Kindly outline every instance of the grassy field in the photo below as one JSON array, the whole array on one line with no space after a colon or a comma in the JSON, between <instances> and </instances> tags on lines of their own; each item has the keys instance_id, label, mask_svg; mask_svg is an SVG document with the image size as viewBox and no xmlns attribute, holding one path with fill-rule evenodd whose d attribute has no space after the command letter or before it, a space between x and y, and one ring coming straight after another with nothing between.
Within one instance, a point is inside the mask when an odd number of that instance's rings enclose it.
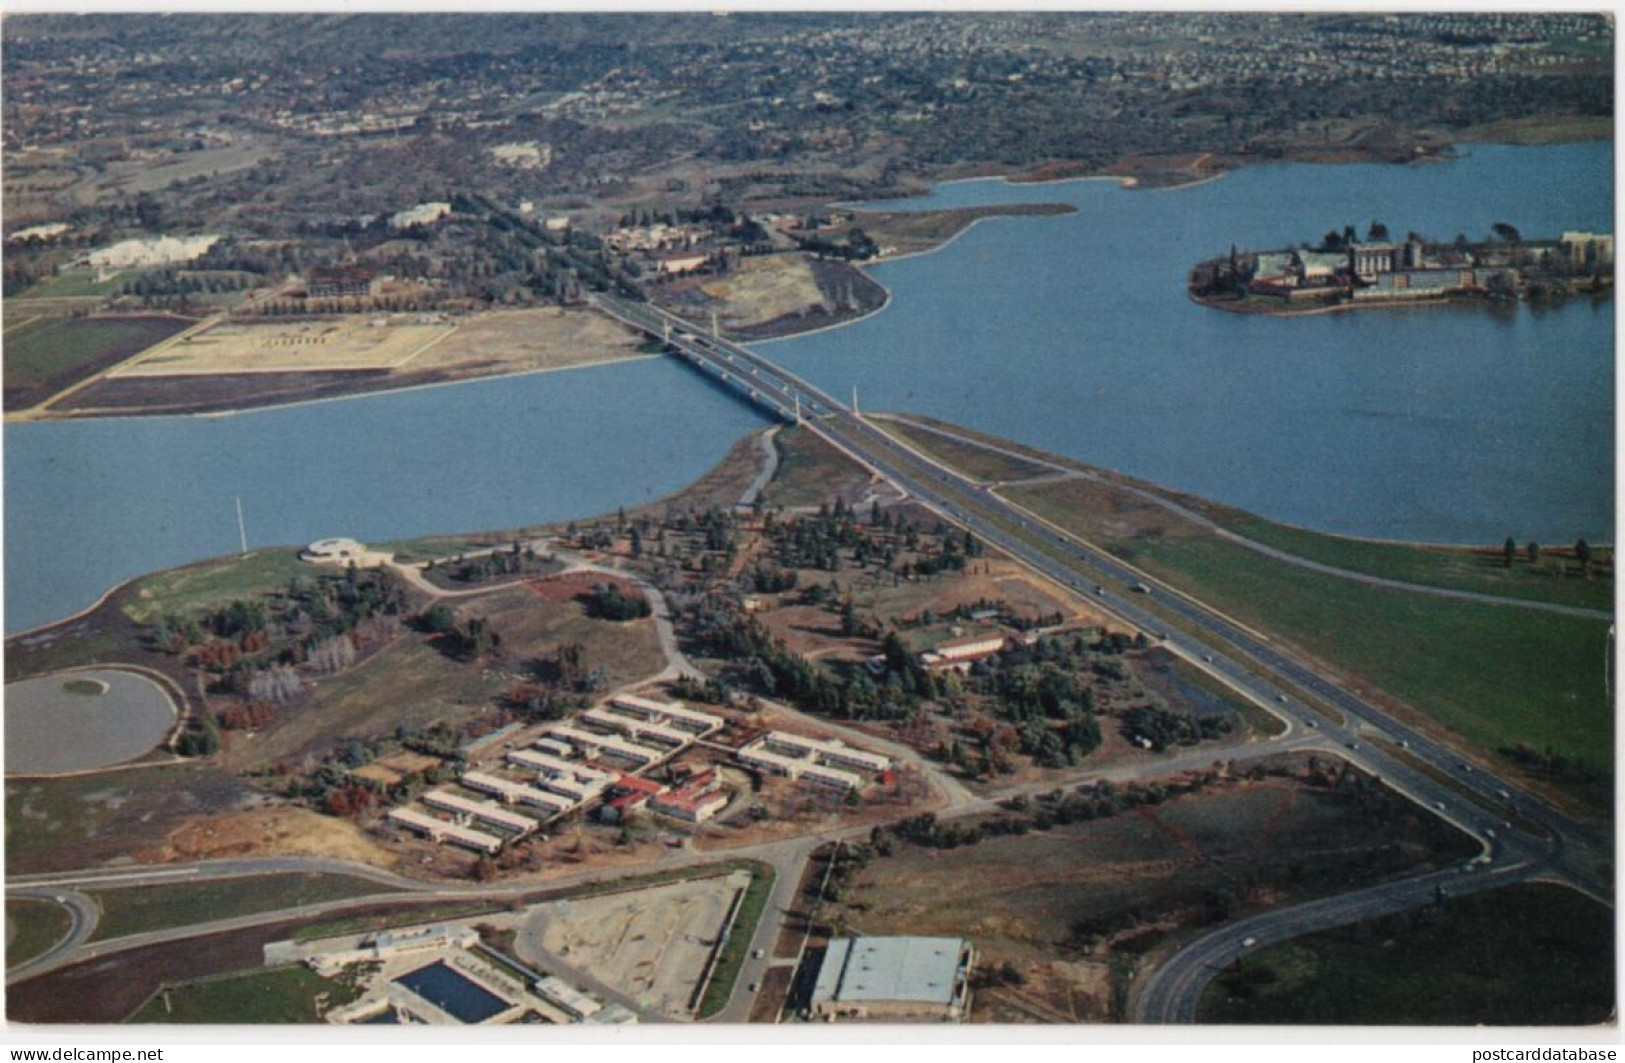
<instances>
[{"instance_id":1,"label":"grassy field","mask_svg":"<svg viewBox=\"0 0 1625 1063\"><path fill-rule=\"evenodd\" d=\"M94 891L94 895L103 913L91 940L101 940L150 931L291 908L371 894L397 892L390 887L352 876L316 873L299 873L205 882L132 887Z\"/></svg>"},{"instance_id":2,"label":"grassy field","mask_svg":"<svg viewBox=\"0 0 1625 1063\"><path fill-rule=\"evenodd\" d=\"M258 734L253 742L229 749L222 762L236 770L254 770L270 767L283 758L319 754L350 738L366 739L394 732L399 727L416 728L441 720L454 723L486 709L496 696L511 686L511 681L483 668L450 659L416 633L409 633L345 672L325 678L307 694L285 708L274 725Z\"/></svg>"},{"instance_id":3,"label":"grassy field","mask_svg":"<svg viewBox=\"0 0 1625 1063\"><path fill-rule=\"evenodd\" d=\"M329 570L299 561L297 551L290 549L257 550L245 558L234 557L212 560L150 576L137 583L122 610L136 623L147 623L167 612L184 613L221 606L241 598L265 593L285 586L293 578L309 579Z\"/></svg>"},{"instance_id":4,"label":"grassy field","mask_svg":"<svg viewBox=\"0 0 1625 1063\"><path fill-rule=\"evenodd\" d=\"M51 902L28 899L8 899L5 903L6 932L8 936L5 951L5 965L8 970L41 954L67 936L72 926L72 916L66 907Z\"/></svg>"},{"instance_id":5,"label":"grassy field","mask_svg":"<svg viewBox=\"0 0 1625 1063\"><path fill-rule=\"evenodd\" d=\"M90 374L118 362L190 326L193 322L175 317L124 318L56 318L8 333L3 377L6 407L14 408L33 405Z\"/></svg>"},{"instance_id":6,"label":"grassy field","mask_svg":"<svg viewBox=\"0 0 1625 1063\"><path fill-rule=\"evenodd\" d=\"M207 811L232 808L249 799L252 793L229 775L203 764L181 764L171 767L128 770L110 774L6 781L5 848L8 864L15 874L82 867L121 857L132 857L146 847L156 845L185 820Z\"/></svg>"},{"instance_id":7,"label":"grassy field","mask_svg":"<svg viewBox=\"0 0 1625 1063\"><path fill-rule=\"evenodd\" d=\"M489 901L460 901L421 905L387 913L338 919L302 927L294 935L294 940L303 941L374 932L387 929L455 919L469 918L505 910L505 904Z\"/></svg>"},{"instance_id":8,"label":"grassy field","mask_svg":"<svg viewBox=\"0 0 1625 1063\"><path fill-rule=\"evenodd\" d=\"M161 990L126 1021L130 1023L229 1024L283 1024L319 1022L325 1012L352 1002L360 993L351 983L321 976L301 965L264 970L255 970L196 981L171 989Z\"/></svg>"},{"instance_id":9,"label":"grassy field","mask_svg":"<svg viewBox=\"0 0 1625 1063\"><path fill-rule=\"evenodd\" d=\"M1612 764L1613 730L1608 684L1609 624L1601 621L1448 600L1372 587L1280 564L1233 544L1207 539L1141 544L1117 551L1126 559L1247 624L1282 637L1332 665L1366 679L1491 752L1522 742L1575 758L1601 769ZM1033 510L1066 526L1066 513L1035 501Z\"/></svg>"},{"instance_id":10,"label":"grassy field","mask_svg":"<svg viewBox=\"0 0 1625 1063\"><path fill-rule=\"evenodd\" d=\"M119 292L125 283L137 279L140 274L117 271L102 278L98 270L78 269L68 271L46 279L22 293L23 297L31 299L104 297Z\"/></svg>"},{"instance_id":11,"label":"grassy field","mask_svg":"<svg viewBox=\"0 0 1625 1063\"><path fill-rule=\"evenodd\" d=\"M1615 997L1612 911L1578 893L1553 885L1527 884L1445 901L1443 906L1320 933L1265 949L1212 982L1202 999L1198 1020L1205 1023L1336 1025L1579 1025L1609 1022Z\"/></svg>"},{"instance_id":12,"label":"grassy field","mask_svg":"<svg viewBox=\"0 0 1625 1063\"><path fill-rule=\"evenodd\" d=\"M830 501L838 495L856 496L870 480L869 474L840 452L803 428L787 427L775 438L781 459L777 471L762 493L762 504L789 508L815 506Z\"/></svg>"},{"instance_id":13,"label":"grassy field","mask_svg":"<svg viewBox=\"0 0 1625 1063\"><path fill-rule=\"evenodd\" d=\"M726 1006L748 953L749 947L774 885L775 876L772 867L760 862L750 860L751 881L742 899L729 935L721 950L699 1009L700 1019L709 1018Z\"/></svg>"},{"instance_id":14,"label":"grassy field","mask_svg":"<svg viewBox=\"0 0 1625 1063\"><path fill-rule=\"evenodd\" d=\"M1584 577L1577 562L1545 552L1540 563L1531 566L1524 558L1522 543L1514 566L1506 567L1499 547L1482 549L1416 547L1323 535L1231 511L1209 514L1230 530L1249 539L1313 561L1361 573L1423 585L1606 610L1613 608L1613 579L1609 576ZM1596 548L1593 565L1603 565L1612 573L1612 548Z\"/></svg>"},{"instance_id":15,"label":"grassy field","mask_svg":"<svg viewBox=\"0 0 1625 1063\"><path fill-rule=\"evenodd\" d=\"M962 232L971 225L984 218L1007 216L1058 216L1076 213L1076 208L1064 203L1034 203L933 210L889 212L858 211L856 220L868 235L882 246L895 249L898 254L916 253L933 249Z\"/></svg>"}]
</instances>

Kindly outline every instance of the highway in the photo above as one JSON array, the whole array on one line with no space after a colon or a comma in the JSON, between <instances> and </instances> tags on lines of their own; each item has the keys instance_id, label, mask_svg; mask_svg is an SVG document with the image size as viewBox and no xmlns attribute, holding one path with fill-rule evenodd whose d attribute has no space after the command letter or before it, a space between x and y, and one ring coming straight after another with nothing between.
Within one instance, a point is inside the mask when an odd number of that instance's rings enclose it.
<instances>
[{"instance_id":1,"label":"highway","mask_svg":"<svg viewBox=\"0 0 1625 1063\"><path fill-rule=\"evenodd\" d=\"M899 442L820 389L742 345L699 332L692 324L650 305L599 296L594 303L625 323L667 341L688 363L777 416L797 421L925 506L1038 573L1091 599L1100 609L1158 640L1169 650L1300 728L1318 733L1316 746L1356 764L1479 840L1484 852L1476 861L1440 874L1420 891L1396 888L1381 896L1408 905L1432 900L1436 884L1455 892L1482 882L1536 874L1566 883L1612 904L1612 868L1606 840L1589 827L1489 771L1469 765L1460 755L1272 644L1270 640L1037 517ZM1301 906L1254 917L1281 939L1361 918L1362 900L1352 899ZM1205 977L1185 979L1175 1007L1140 1014L1146 1020L1186 1018L1194 1013L1194 997L1217 970L1181 953L1168 967L1206 972ZM1222 931L1204 940L1213 956L1251 936ZM1301 691L1342 716L1341 722L1301 701Z\"/></svg>"},{"instance_id":2,"label":"highway","mask_svg":"<svg viewBox=\"0 0 1625 1063\"><path fill-rule=\"evenodd\" d=\"M594 301L608 314L672 344L691 365L787 422L799 422L924 506L1139 631L1285 721L1285 733L1265 741L1210 745L1129 765L1079 771L1073 776L978 799L938 772L929 772L949 797L942 818L982 814L1013 793L1103 779L1148 779L1206 766L1228 755L1289 751L1324 752L1350 761L1478 840L1480 855L1460 865L1260 914L1217 929L1193 941L1135 983L1130 999L1131 1019L1143 1022L1192 1022L1202 990L1223 967L1248 950L1367 917L1432 902L1442 889L1452 895L1535 878L1564 882L1612 904L1607 849L1588 828L1404 724L1243 626L1070 535L901 443L825 393L742 346L694 332L692 325L648 306L598 296ZM44 954L6 974L8 984L125 949L385 900L507 898L622 877L623 869L568 875L550 882L468 887L425 883L349 861L287 857L8 878L9 895L61 899L74 918L69 935ZM321 871L362 876L399 892L89 943L98 916L95 901L78 890L288 872ZM867 835L868 825L724 852L675 851L630 873L705 864L732 856L752 856L772 863L778 878L733 996L719 1020L743 1021L753 998L745 987L765 974L808 855L818 843ZM666 624L661 638L671 660L684 665ZM1307 693L1332 712L1305 704L1299 692Z\"/></svg>"}]
</instances>

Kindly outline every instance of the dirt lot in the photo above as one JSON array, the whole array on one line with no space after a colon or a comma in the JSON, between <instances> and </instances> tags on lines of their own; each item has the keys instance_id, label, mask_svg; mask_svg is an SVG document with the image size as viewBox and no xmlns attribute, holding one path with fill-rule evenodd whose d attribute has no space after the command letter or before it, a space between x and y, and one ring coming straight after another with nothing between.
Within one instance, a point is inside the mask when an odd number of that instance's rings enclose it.
<instances>
[{"instance_id":1,"label":"dirt lot","mask_svg":"<svg viewBox=\"0 0 1625 1063\"><path fill-rule=\"evenodd\" d=\"M542 935L543 947L573 966L592 972L595 977L675 1019L692 1015L691 998L736 893L750 884L747 871L732 875L671 884L630 893L556 903L538 908L525 932Z\"/></svg>"},{"instance_id":2,"label":"dirt lot","mask_svg":"<svg viewBox=\"0 0 1625 1063\"><path fill-rule=\"evenodd\" d=\"M1455 846L1407 806L1388 816L1296 779L1272 778L1263 781L1222 783L1201 794L1024 836L1005 836L951 851L902 845L894 856L876 858L860 873L833 921L854 933L970 936L982 951L984 970L1009 961L1028 978L1025 986L978 994L973 1019L983 1021L1098 1021L1119 1018L1124 974L1141 954L1174 936L1218 919L1346 888L1428 859L1438 845Z\"/></svg>"},{"instance_id":3,"label":"dirt lot","mask_svg":"<svg viewBox=\"0 0 1625 1063\"><path fill-rule=\"evenodd\" d=\"M243 812L198 817L176 828L161 844L137 854L140 861L154 863L287 855L307 855L352 860L387 867L396 863L396 855L377 844L347 820L322 815L298 806L271 806Z\"/></svg>"},{"instance_id":4,"label":"dirt lot","mask_svg":"<svg viewBox=\"0 0 1625 1063\"><path fill-rule=\"evenodd\" d=\"M403 750L381 758L352 772L354 776L391 787L407 778L435 767L442 763L439 758Z\"/></svg>"}]
</instances>

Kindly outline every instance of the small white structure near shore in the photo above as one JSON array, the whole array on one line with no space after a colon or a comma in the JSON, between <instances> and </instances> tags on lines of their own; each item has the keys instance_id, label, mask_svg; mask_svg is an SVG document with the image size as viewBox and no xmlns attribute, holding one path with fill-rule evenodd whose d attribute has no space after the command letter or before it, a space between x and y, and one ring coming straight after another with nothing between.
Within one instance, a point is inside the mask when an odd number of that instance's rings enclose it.
<instances>
[{"instance_id":1,"label":"small white structure near shore","mask_svg":"<svg viewBox=\"0 0 1625 1063\"><path fill-rule=\"evenodd\" d=\"M370 550L363 544L353 539L342 537L331 537L312 542L299 555L301 560L313 564L325 564L346 567L352 564L359 568L369 568L387 563L392 557L388 552Z\"/></svg>"}]
</instances>

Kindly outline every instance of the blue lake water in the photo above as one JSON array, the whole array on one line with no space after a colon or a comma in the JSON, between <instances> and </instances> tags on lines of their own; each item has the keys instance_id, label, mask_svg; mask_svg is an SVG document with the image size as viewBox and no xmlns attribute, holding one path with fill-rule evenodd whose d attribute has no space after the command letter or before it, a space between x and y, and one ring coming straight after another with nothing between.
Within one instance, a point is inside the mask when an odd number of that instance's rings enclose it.
<instances>
[{"instance_id":1,"label":"blue lake water","mask_svg":"<svg viewBox=\"0 0 1625 1063\"><path fill-rule=\"evenodd\" d=\"M1183 292L1189 265L1230 247L1274 248L1380 218L1397 234L1482 237L1499 220L1542 238L1570 229L1612 230L1613 156L1611 144L1536 148L1476 147L1454 162L1414 166L1260 166L1182 191L1129 191L1099 180L1027 187L994 182L951 183L907 208L1062 200L1079 208L1071 217L1000 219L978 226L943 251L875 268L895 297L888 309L851 327L766 345L765 352L843 397L857 384L865 407L934 415L1308 527L1349 534L1427 541L1613 540L1613 303L1573 300L1551 309L1448 307L1373 310L1290 320L1233 315L1192 305ZM236 550L233 497L241 495L253 544L291 544L337 533L374 541L582 517L660 497L696 479L763 419L674 362L650 361L213 418L152 418L6 426L5 623L13 632L85 607L109 586L134 575Z\"/></svg>"},{"instance_id":2,"label":"blue lake water","mask_svg":"<svg viewBox=\"0 0 1625 1063\"><path fill-rule=\"evenodd\" d=\"M1612 231L1612 145L1589 144L1546 148L1477 147L1455 162L1407 167L1294 165L1251 169L1187 189L1142 193L1097 180L1033 187L988 180L944 185L929 199L887 205L905 209L1045 201L1073 203L1079 213L1061 218L1008 218L982 223L944 251L877 267L872 274L894 292L893 305L859 326L770 344L766 352L843 398L856 383L863 407L930 414L1318 530L1385 538L1449 542L1498 542L1508 534L1550 542L1613 539L1613 302L1577 299L1549 309L1452 306L1376 309L1292 319L1237 315L1198 306L1185 297L1183 281L1193 261L1239 248L1273 249L1380 218L1399 237L1412 229L1432 239L1481 238L1500 220L1535 238L1577 229Z\"/></svg>"},{"instance_id":3,"label":"blue lake water","mask_svg":"<svg viewBox=\"0 0 1625 1063\"><path fill-rule=\"evenodd\" d=\"M9 632L45 623L87 606L109 587L131 576L237 551L234 497L241 496L251 545L302 544L333 533L374 541L585 517L667 496L705 474L743 435L767 422L675 361L646 360L581 371L524 376L211 418L171 417L7 425L5 429L5 619Z\"/></svg>"}]
</instances>

